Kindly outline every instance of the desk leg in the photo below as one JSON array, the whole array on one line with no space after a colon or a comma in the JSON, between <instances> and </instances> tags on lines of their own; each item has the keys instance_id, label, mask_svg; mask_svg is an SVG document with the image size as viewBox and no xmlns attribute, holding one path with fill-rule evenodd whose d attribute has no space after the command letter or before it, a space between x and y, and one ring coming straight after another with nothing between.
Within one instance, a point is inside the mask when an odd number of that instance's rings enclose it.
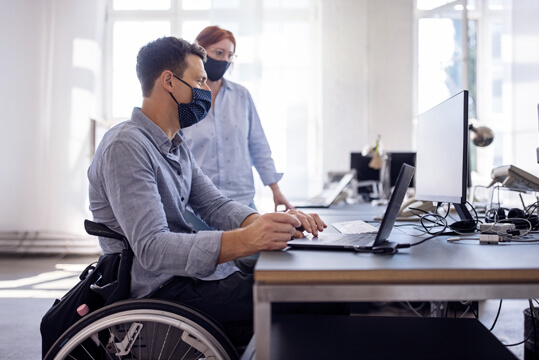
<instances>
[{"instance_id":1,"label":"desk leg","mask_svg":"<svg viewBox=\"0 0 539 360\"><path fill-rule=\"evenodd\" d=\"M256 360L270 360L270 349L271 327L271 303L266 301L261 301L257 298L256 291L256 287L255 285L254 318L255 342L255 354Z\"/></svg>"}]
</instances>

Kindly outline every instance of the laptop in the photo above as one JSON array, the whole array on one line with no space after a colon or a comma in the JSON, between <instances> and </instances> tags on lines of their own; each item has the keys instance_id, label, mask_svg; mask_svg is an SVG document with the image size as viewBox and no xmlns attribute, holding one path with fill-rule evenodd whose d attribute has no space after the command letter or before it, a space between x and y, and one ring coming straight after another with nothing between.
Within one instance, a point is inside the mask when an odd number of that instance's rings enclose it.
<instances>
[{"instance_id":1,"label":"laptop","mask_svg":"<svg viewBox=\"0 0 539 360\"><path fill-rule=\"evenodd\" d=\"M332 186L325 190L320 194L306 201L302 202L292 202L292 205L297 208L326 208L330 207L340 194L346 187L350 183L354 176L354 172L350 172L345 174L338 183L336 183Z\"/></svg>"},{"instance_id":2,"label":"laptop","mask_svg":"<svg viewBox=\"0 0 539 360\"><path fill-rule=\"evenodd\" d=\"M407 164L403 164L399 173L394 191L391 196L385 213L378 231L376 234L369 233L359 234L342 234L320 233L318 237L308 236L304 238L291 240L287 243L291 248L312 249L337 250L346 250L367 251L377 253L396 253L398 243L386 241L392 230L401 206L414 173L415 168Z\"/></svg>"}]
</instances>

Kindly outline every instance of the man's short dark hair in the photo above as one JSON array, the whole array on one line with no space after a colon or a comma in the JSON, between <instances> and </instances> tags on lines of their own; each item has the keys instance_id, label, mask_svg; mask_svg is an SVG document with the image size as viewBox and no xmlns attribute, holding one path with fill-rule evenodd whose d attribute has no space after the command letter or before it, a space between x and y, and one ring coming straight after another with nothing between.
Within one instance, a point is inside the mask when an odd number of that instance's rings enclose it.
<instances>
[{"instance_id":1,"label":"man's short dark hair","mask_svg":"<svg viewBox=\"0 0 539 360\"><path fill-rule=\"evenodd\" d=\"M168 70L183 78L183 74L187 67L186 57L191 54L198 56L205 62L206 60L206 53L205 49L197 44L192 44L180 38L174 37L162 37L143 46L138 53L136 70L142 89L143 97L150 96L156 79L160 76L163 71Z\"/></svg>"}]
</instances>

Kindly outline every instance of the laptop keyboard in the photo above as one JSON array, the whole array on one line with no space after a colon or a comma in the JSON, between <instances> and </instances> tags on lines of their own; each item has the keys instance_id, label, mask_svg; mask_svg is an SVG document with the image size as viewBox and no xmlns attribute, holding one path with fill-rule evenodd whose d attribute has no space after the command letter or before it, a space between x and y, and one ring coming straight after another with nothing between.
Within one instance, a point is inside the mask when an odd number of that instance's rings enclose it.
<instances>
[{"instance_id":1,"label":"laptop keyboard","mask_svg":"<svg viewBox=\"0 0 539 360\"><path fill-rule=\"evenodd\" d=\"M374 234L378 232L378 228L361 220L357 220L353 221L341 222L334 223L331 225L341 233L346 234Z\"/></svg>"}]
</instances>

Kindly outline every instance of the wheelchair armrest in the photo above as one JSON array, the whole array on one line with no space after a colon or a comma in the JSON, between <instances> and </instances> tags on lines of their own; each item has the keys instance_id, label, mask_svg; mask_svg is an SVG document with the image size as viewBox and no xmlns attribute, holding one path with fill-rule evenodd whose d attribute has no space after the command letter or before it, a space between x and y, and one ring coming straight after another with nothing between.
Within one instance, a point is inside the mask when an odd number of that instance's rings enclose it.
<instances>
[{"instance_id":1,"label":"wheelchair armrest","mask_svg":"<svg viewBox=\"0 0 539 360\"><path fill-rule=\"evenodd\" d=\"M88 220L85 220L84 224L86 232L91 235L108 238L111 238L127 242L124 236L112 230L105 225Z\"/></svg>"}]
</instances>

